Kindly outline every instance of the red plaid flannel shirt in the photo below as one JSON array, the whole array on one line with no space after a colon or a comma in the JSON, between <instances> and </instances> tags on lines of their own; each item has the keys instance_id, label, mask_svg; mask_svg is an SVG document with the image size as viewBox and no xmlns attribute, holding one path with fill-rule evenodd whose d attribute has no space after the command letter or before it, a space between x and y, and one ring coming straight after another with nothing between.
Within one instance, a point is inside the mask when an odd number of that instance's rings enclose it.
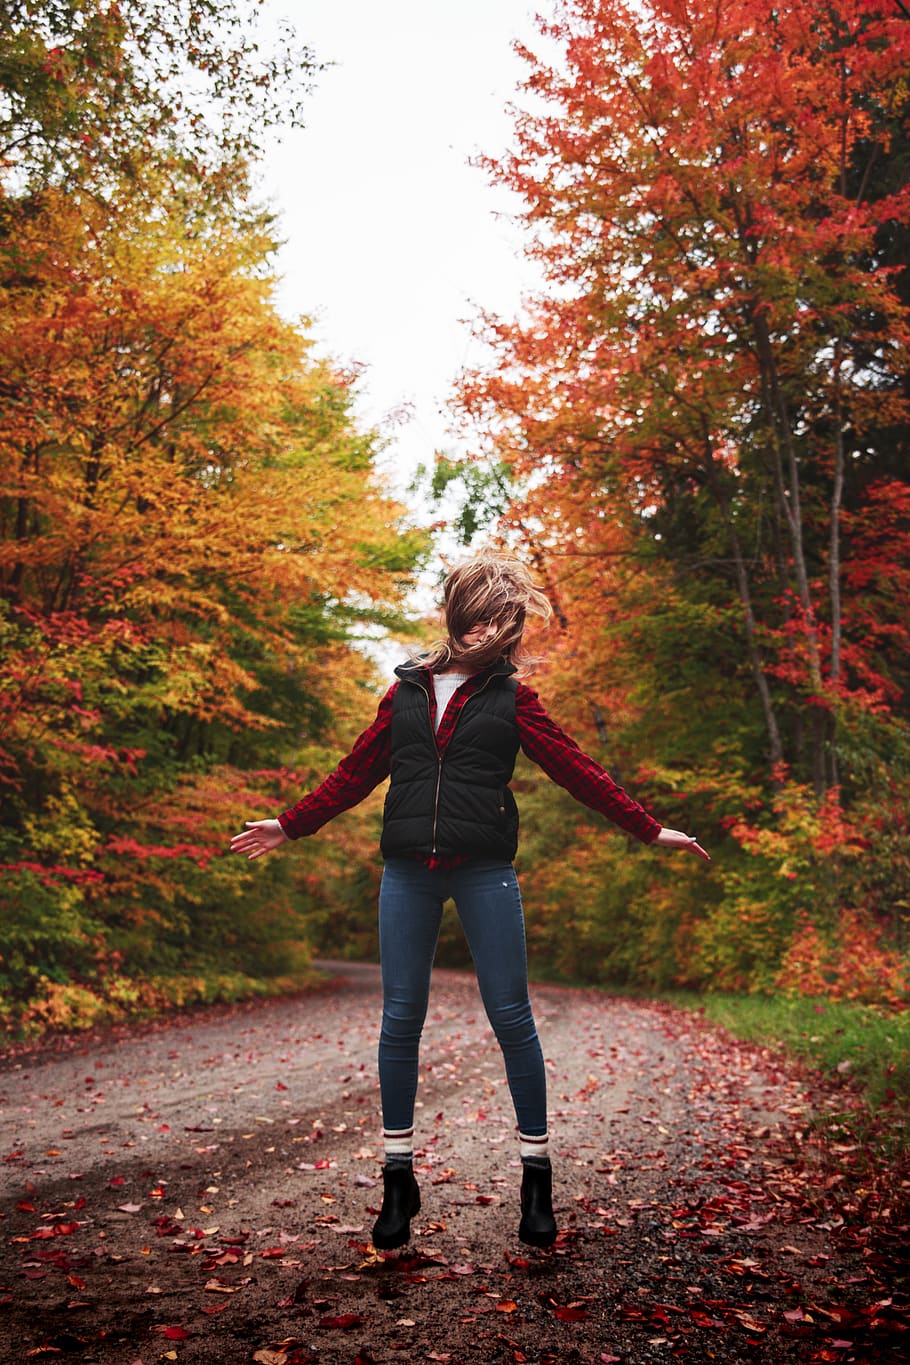
<instances>
[{"instance_id":1,"label":"red plaid flannel shirt","mask_svg":"<svg viewBox=\"0 0 910 1365\"><path fill-rule=\"evenodd\" d=\"M623 790L596 761L587 755L546 712L534 690L518 682L516 697L516 719L521 747L526 756L539 765L546 774L581 802L645 843L653 842L662 826ZM362 801L390 772L392 703L400 683L395 682L381 700L375 720L358 738L350 752L320 786L278 817L283 830L291 839L314 833L332 818ZM435 737L439 751L443 753L453 734L462 705L477 687L477 674L455 690ZM431 674L425 670L421 675L428 683L431 724L435 724L436 703ZM430 867L448 867L460 859L422 858Z\"/></svg>"}]
</instances>

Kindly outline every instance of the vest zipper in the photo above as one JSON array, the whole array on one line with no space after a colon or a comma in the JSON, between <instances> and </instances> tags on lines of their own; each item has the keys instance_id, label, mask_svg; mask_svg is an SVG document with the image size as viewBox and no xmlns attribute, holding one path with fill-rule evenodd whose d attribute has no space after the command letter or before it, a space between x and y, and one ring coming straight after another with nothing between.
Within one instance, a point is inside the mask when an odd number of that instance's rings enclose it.
<instances>
[{"instance_id":1,"label":"vest zipper","mask_svg":"<svg viewBox=\"0 0 910 1365\"><path fill-rule=\"evenodd\" d=\"M427 700L428 714L428 721L437 755L437 778L434 801L434 808L432 834L432 845L431 856L436 856L436 847L439 799L441 783L442 755L439 750L436 734L433 730L429 689L416 678L412 681L423 690Z\"/></svg>"},{"instance_id":2,"label":"vest zipper","mask_svg":"<svg viewBox=\"0 0 910 1365\"><path fill-rule=\"evenodd\" d=\"M435 794L432 839L432 856L436 856L436 846L439 800L441 783L442 763L442 755L438 753L438 767L436 789Z\"/></svg>"}]
</instances>

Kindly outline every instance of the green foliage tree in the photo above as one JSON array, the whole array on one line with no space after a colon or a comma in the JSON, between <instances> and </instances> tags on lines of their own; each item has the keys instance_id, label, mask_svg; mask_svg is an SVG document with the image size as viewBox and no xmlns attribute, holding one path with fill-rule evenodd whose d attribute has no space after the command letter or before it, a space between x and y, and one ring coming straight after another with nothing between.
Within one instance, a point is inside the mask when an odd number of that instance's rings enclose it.
<instances>
[{"instance_id":1,"label":"green foliage tree","mask_svg":"<svg viewBox=\"0 0 910 1365\"><path fill-rule=\"evenodd\" d=\"M237 171L260 154L267 129L301 123L310 81L320 66L286 23L269 37L262 7L256 0L124 0L114 5L97 0L5 0L0 6L0 146L6 181L20 193L52 184L109 195L118 183L123 193L142 193L144 168L151 162L218 190L237 185Z\"/></svg>"}]
</instances>

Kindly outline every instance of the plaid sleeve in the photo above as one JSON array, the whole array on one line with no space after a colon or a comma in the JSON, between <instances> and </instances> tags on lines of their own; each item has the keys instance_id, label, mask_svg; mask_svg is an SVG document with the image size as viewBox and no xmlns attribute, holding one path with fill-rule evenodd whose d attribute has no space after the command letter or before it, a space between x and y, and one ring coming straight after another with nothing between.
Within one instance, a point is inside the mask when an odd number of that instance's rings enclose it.
<instances>
[{"instance_id":1,"label":"plaid sleeve","mask_svg":"<svg viewBox=\"0 0 910 1365\"><path fill-rule=\"evenodd\" d=\"M662 825L621 788L598 763L584 752L546 712L535 691L519 683L516 700L516 715L522 751L552 779L583 804L602 814L625 831L646 843L652 842L661 830Z\"/></svg>"},{"instance_id":2,"label":"plaid sleeve","mask_svg":"<svg viewBox=\"0 0 910 1365\"><path fill-rule=\"evenodd\" d=\"M292 839L314 833L331 819L362 801L390 773L390 748L392 701L398 686L396 681L381 701L374 721L356 740L350 752L314 791L277 817L285 833Z\"/></svg>"}]
</instances>

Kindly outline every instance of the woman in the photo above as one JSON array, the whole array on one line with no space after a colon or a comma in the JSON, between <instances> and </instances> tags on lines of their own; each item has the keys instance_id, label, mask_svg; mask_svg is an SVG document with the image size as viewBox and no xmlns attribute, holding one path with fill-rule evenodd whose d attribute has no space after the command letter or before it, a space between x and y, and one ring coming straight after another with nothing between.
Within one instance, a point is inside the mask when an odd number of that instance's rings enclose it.
<instances>
[{"instance_id":1,"label":"woman","mask_svg":"<svg viewBox=\"0 0 910 1365\"><path fill-rule=\"evenodd\" d=\"M294 838L313 833L330 819L359 802L389 775L381 841L384 866L378 905L383 1004L379 1049L379 1073L384 1133L383 1204L372 1233L377 1249L405 1245L421 1199L413 1168L413 1122L420 1038L427 1009L431 971L445 900L453 898L473 957L483 1002L501 1049L517 1118L522 1174L518 1238L531 1245L549 1247L556 1237L548 1146L545 1066L529 1002L523 912L512 860L517 849L518 813L509 784L519 748L576 798L643 841L708 857L693 837L664 827L635 802L547 716L535 692L514 678L530 666L521 644L527 615L549 618L551 607L523 564L503 556L484 552L450 573L444 591L447 637L434 648L396 668L397 679L381 701L376 718L337 767L318 788L276 819L249 821L230 847L254 859Z\"/></svg>"}]
</instances>

